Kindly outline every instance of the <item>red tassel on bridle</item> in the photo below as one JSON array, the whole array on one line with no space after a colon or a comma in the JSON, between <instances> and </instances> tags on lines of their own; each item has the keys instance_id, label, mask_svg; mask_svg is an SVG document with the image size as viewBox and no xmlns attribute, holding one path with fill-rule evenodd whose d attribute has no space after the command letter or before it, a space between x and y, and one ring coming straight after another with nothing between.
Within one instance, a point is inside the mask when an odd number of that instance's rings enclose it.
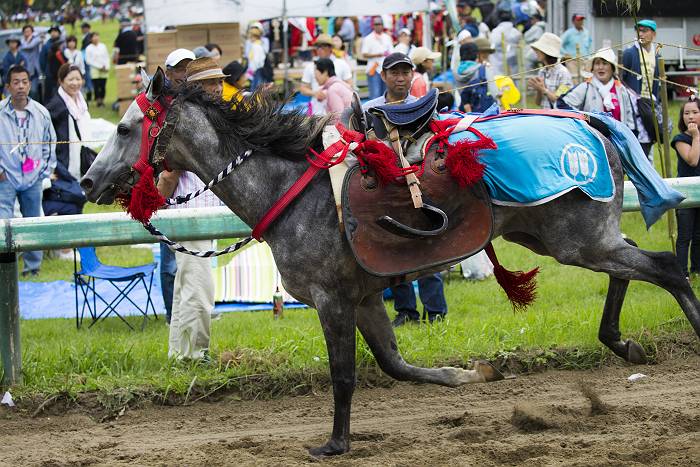
<instances>
[{"instance_id":1,"label":"red tassel on bridle","mask_svg":"<svg viewBox=\"0 0 700 467\"><path fill-rule=\"evenodd\" d=\"M137 182L132 188L130 193L117 195L117 201L130 215L133 219L146 224L157 210L165 205L165 199L158 191L154 181L154 168L150 162L150 154L165 121L167 110L159 100L149 101L144 92L136 96L136 101L144 115L142 127L142 137L139 158L132 168L140 175Z\"/></svg>"},{"instance_id":2,"label":"red tassel on bridle","mask_svg":"<svg viewBox=\"0 0 700 467\"><path fill-rule=\"evenodd\" d=\"M145 224L149 221L153 214L165 204L165 199L156 188L154 181L154 169L149 163L142 169L139 179L132 189L130 194L118 197L118 202L133 219Z\"/></svg>"}]
</instances>

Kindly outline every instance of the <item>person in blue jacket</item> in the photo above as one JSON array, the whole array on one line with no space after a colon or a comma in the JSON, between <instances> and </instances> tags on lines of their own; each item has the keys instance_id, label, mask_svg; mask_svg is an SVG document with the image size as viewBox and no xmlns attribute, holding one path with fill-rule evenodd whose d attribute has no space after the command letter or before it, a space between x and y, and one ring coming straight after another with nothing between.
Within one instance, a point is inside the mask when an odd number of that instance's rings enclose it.
<instances>
[{"instance_id":1,"label":"person in blue jacket","mask_svg":"<svg viewBox=\"0 0 700 467\"><path fill-rule=\"evenodd\" d=\"M2 81L7 83L7 76L10 70L13 66L20 65L26 68L27 64L26 58L19 48L21 41L18 37L12 36L5 41L9 49L3 58L2 65Z\"/></svg>"}]
</instances>

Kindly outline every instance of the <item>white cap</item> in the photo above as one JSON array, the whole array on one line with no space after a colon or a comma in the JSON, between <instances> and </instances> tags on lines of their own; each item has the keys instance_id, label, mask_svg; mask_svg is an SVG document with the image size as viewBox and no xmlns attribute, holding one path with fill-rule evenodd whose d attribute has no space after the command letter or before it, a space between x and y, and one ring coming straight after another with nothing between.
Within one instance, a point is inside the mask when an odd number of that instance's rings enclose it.
<instances>
[{"instance_id":1,"label":"white cap","mask_svg":"<svg viewBox=\"0 0 700 467\"><path fill-rule=\"evenodd\" d=\"M178 64L183 60L187 59L191 60L195 60L196 57L192 51L187 49L182 48L175 50L168 55L165 62L166 67L174 67Z\"/></svg>"},{"instance_id":2,"label":"white cap","mask_svg":"<svg viewBox=\"0 0 700 467\"><path fill-rule=\"evenodd\" d=\"M457 36L457 42L461 42L460 43L464 40L472 37L472 35L468 30L464 29L462 30L461 30Z\"/></svg>"},{"instance_id":3,"label":"white cap","mask_svg":"<svg viewBox=\"0 0 700 467\"><path fill-rule=\"evenodd\" d=\"M412 34L411 31L407 28L403 28L399 30L399 35L405 34L409 36L413 35Z\"/></svg>"},{"instance_id":4,"label":"white cap","mask_svg":"<svg viewBox=\"0 0 700 467\"><path fill-rule=\"evenodd\" d=\"M468 39L473 38L471 34L468 30L464 29L459 32L455 39L451 40L446 43L446 46L457 46L462 44L462 42L467 40Z\"/></svg>"},{"instance_id":5,"label":"white cap","mask_svg":"<svg viewBox=\"0 0 700 467\"><path fill-rule=\"evenodd\" d=\"M419 65L429 59L432 60L436 60L442 56L440 52L435 52L425 47L418 47L413 50L410 55L410 58L415 65Z\"/></svg>"}]
</instances>

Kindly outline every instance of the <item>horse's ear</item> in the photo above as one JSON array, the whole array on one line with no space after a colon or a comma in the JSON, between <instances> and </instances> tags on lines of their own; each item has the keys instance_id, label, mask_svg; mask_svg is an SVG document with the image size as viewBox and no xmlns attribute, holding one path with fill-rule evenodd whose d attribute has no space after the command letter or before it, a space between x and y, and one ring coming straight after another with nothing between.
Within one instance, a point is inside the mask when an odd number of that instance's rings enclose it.
<instances>
[{"instance_id":1,"label":"horse's ear","mask_svg":"<svg viewBox=\"0 0 700 467\"><path fill-rule=\"evenodd\" d=\"M151 81L151 79L143 67L140 67L140 75L142 82L142 90L145 91L147 90Z\"/></svg>"},{"instance_id":2,"label":"horse's ear","mask_svg":"<svg viewBox=\"0 0 700 467\"><path fill-rule=\"evenodd\" d=\"M165 76L162 68L158 67L158 68L151 80L148 88L147 95L148 100L152 101L156 99L161 96L163 91L165 87Z\"/></svg>"}]
</instances>

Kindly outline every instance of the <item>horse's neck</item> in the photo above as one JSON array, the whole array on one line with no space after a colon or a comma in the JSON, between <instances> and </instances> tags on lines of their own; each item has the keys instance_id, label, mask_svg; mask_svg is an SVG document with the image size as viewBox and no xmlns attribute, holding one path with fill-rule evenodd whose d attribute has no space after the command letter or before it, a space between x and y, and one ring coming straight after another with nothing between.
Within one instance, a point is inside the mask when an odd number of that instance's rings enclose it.
<instances>
[{"instance_id":1,"label":"horse's neck","mask_svg":"<svg viewBox=\"0 0 700 467\"><path fill-rule=\"evenodd\" d=\"M254 226L303 172L306 168L305 164L297 163L281 158L254 151L251 156L212 189L219 199L223 202L238 216L250 226ZM206 153L200 154L191 153L191 160L186 166L206 184L212 179L231 162L219 154Z\"/></svg>"}]
</instances>

